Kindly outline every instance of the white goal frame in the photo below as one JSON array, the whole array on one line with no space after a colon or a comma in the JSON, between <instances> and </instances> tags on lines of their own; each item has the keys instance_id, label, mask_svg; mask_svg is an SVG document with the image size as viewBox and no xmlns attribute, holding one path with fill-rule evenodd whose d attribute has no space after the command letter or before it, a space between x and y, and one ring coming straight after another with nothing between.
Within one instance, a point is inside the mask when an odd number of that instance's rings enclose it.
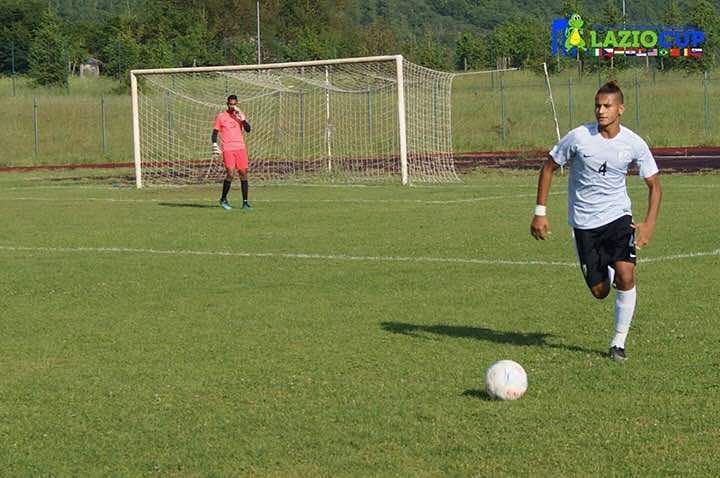
<instances>
[{"instance_id":1,"label":"white goal frame","mask_svg":"<svg viewBox=\"0 0 720 478\"><path fill-rule=\"evenodd\" d=\"M408 113L406 109L406 88L405 67L409 65L425 71L443 75L454 76L450 73L436 72L409 63L400 55L377 56L329 60L226 66L194 67L150 69L136 69L130 71L130 79L132 110L133 153L137 188L143 188L143 162L141 118L138 84L139 77L153 75L163 75L175 73L200 73L221 72L262 71L285 68L316 67L357 63L388 62L395 62L395 76L394 80L397 84L397 141L400 179L403 185L409 184L411 180L408 165ZM452 153L451 138L446 138L444 146L444 154L449 155L450 173L451 180L457 180L452 159ZM329 129L326 148L330 149ZM450 92L447 91L447 103L449 104ZM446 129L449 136L450 124ZM328 101L328 118L330 107ZM210 145L208 134L208 150ZM327 166L331 167L330 161ZM210 129L208 124L208 133Z\"/></svg>"}]
</instances>

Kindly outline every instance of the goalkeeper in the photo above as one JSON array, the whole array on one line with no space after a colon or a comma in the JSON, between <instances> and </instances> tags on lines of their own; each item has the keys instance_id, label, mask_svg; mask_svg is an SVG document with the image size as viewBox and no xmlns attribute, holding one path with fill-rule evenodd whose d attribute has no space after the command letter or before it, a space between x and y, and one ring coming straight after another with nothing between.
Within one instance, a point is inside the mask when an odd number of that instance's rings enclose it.
<instances>
[{"instance_id":1,"label":"goalkeeper","mask_svg":"<svg viewBox=\"0 0 720 478\"><path fill-rule=\"evenodd\" d=\"M227 109L216 116L211 136L213 155L222 155L226 171L220 202L221 207L228 211L232 209L226 197L231 187L232 181L236 174L240 177L243 201L242 208L247 210L251 207L248 201L248 157L247 150L244 140L244 132L250 132L251 128L246 116L237 106L238 100L236 95L230 95L227 99ZM223 144L223 149L221 152L218 142L218 134L220 134Z\"/></svg>"}]
</instances>

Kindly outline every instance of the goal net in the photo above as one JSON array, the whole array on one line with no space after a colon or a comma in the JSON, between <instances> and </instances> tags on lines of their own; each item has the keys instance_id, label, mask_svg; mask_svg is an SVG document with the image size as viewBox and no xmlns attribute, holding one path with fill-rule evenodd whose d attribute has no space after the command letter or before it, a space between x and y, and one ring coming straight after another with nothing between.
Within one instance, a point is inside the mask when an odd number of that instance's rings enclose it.
<instances>
[{"instance_id":1,"label":"goal net","mask_svg":"<svg viewBox=\"0 0 720 478\"><path fill-rule=\"evenodd\" d=\"M458 180L453 163L451 129L451 90L453 74L431 70L411 63L398 56L259 65L138 70L131 71L134 150L137 185L217 182L224 176L222 157L212 154L210 137L215 116L224 109L227 95L235 94L252 127L252 132L244 134L250 162L249 171L253 179L289 181L318 180L357 182L387 179L408 182L445 182Z\"/></svg>"}]
</instances>

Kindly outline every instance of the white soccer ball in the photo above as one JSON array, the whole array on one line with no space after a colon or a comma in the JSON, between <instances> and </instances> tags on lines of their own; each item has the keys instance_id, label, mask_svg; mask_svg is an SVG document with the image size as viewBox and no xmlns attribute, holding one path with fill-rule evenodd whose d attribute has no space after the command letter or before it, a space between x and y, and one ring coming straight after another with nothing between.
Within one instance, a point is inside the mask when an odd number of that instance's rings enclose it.
<instances>
[{"instance_id":1,"label":"white soccer ball","mask_svg":"<svg viewBox=\"0 0 720 478\"><path fill-rule=\"evenodd\" d=\"M527 374L521 365L514 361L510 360L501 360L492 364L487 370L485 376L485 391L491 398L502 400L515 400L521 397L527 389L528 385Z\"/></svg>"}]
</instances>

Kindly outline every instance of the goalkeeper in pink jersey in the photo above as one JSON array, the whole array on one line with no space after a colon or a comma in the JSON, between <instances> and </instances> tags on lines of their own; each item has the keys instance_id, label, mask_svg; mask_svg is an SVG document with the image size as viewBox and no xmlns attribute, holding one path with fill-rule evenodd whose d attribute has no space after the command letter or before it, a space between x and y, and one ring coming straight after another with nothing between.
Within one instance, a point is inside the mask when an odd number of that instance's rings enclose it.
<instances>
[{"instance_id":1,"label":"goalkeeper in pink jersey","mask_svg":"<svg viewBox=\"0 0 720 478\"><path fill-rule=\"evenodd\" d=\"M247 210L251 207L248 201L248 181L247 177L248 163L247 149L244 140L244 132L250 132L251 128L246 116L237 105L238 101L236 95L230 95L227 99L227 109L216 116L211 137L212 142L213 154L222 155L226 171L226 176L224 180L220 205L226 210L232 210L227 198L232 181L236 174L240 176L243 201L242 208ZM218 144L218 133L221 137L223 145L222 152Z\"/></svg>"}]
</instances>

